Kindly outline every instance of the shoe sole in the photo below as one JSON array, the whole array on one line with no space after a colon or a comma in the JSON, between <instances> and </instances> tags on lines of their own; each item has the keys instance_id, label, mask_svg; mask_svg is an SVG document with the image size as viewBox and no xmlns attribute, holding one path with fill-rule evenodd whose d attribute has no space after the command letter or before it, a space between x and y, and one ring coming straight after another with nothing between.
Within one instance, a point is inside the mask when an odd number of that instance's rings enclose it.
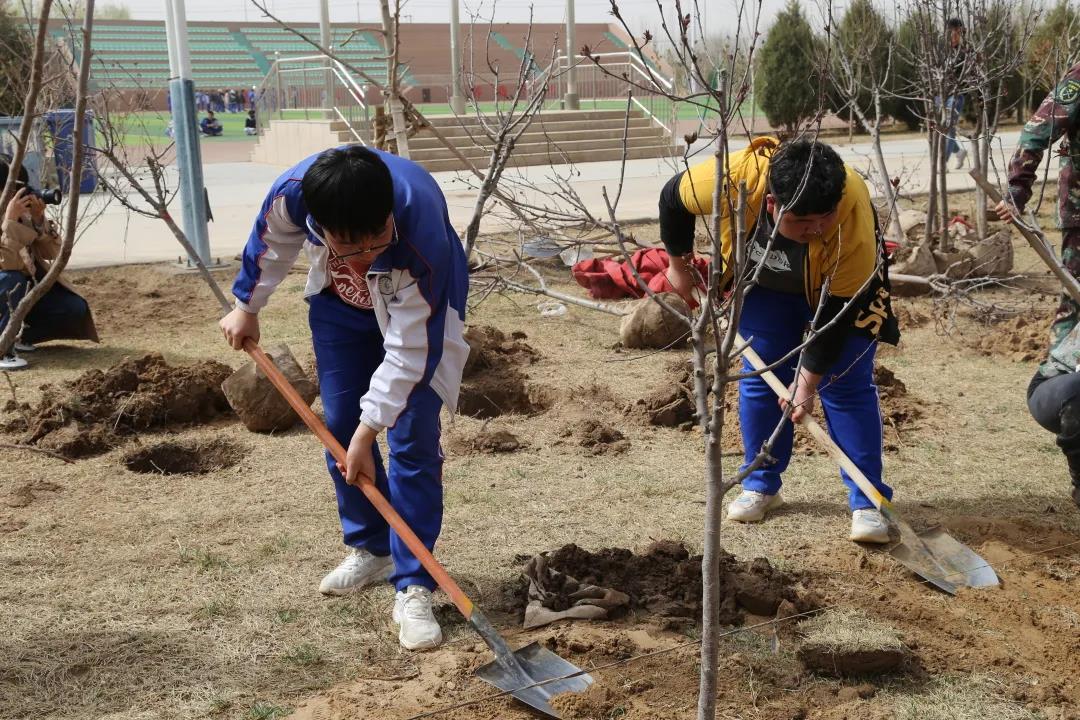
<instances>
[{"instance_id":1,"label":"shoe sole","mask_svg":"<svg viewBox=\"0 0 1080 720\"><path fill-rule=\"evenodd\" d=\"M881 545L889 544L891 540L887 535L883 538L876 536L857 536L854 534L849 534L849 540L860 543L876 544Z\"/></svg>"},{"instance_id":2,"label":"shoe sole","mask_svg":"<svg viewBox=\"0 0 1080 720\"><path fill-rule=\"evenodd\" d=\"M426 642L415 645L410 645L401 637L401 633L399 631L399 644L408 651L418 651L435 649L442 645L444 639L440 636L437 641Z\"/></svg>"},{"instance_id":3,"label":"shoe sole","mask_svg":"<svg viewBox=\"0 0 1080 720\"><path fill-rule=\"evenodd\" d=\"M393 574L394 564L391 562L387 567L385 572L361 583L347 588L333 588L324 590L320 586L319 591L322 595L329 596L338 597L350 595L354 593L359 592L380 582L386 581Z\"/></svg>"},{"instance_id":4,"label":"shoe sole","mask_svg":"<svg viewBox=\"0 0 1080 720\"><path fill-rule=\"evenodd\" d=\"M761 516L754 518L739 518L726 515L724 518L732 522L751 523L763 521L771 511L778 509L784 506L785 502L780 494L777 494L771 502L765 507Z\"/></svg>"}]
</instances>

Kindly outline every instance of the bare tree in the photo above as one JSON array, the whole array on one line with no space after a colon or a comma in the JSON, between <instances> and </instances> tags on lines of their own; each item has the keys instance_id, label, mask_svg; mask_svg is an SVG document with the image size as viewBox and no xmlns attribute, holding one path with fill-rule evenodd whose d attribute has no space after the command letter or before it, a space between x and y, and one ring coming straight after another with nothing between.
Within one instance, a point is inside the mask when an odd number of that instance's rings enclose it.
<instances>
[{"instance_id":1,"label":"bare tree","mask_svg":"<svg viewBox=\"0 0 1080 720\"><path fill-rule=\"evenodd\" d=\"M834 32L833 5L830 1L825 9L827 37L831 51L832 65L829 75L834 92L842 100L838 112L854 116L863 130L870 135L874 167L876 171L878 189L885 201L888 213L887 224L895 242L903 244L905 239L900 225L898 203L899 189L893 182L883 152L881 134L886 115L884 111L885 102L890 98L893 81L893 59L896 48L894 35L869 3L863 5L867 16L853 19L848 27L841 26L841 33ZM848 13L856 12L855 6L849 6Z\"/></svg>"},{"instance_id":2,"label":"bare tree","mask_svg":"<svg viewBox=\"0 0 1080 720\"><path fill-rule=\"evenodd\" d=\"M389 0L380 0L383 42L387 69L387 85L384 89L385 100L390 112L396 144L396 153L405 158L410 158L408 139L409 129L402 102L402 94L400 86L399 59L400 46L398 25L400 17L400 0L395 0L394 13L390 13Z\"/></svg>"}]
</instances>

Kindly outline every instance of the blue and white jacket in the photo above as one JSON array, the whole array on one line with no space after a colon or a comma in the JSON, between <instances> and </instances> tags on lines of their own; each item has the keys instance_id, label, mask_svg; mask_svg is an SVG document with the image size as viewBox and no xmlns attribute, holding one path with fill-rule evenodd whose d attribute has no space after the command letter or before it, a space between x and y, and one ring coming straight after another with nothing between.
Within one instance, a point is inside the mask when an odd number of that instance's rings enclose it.
<instances>
[{"instance_id":1,"label":"blue and white jacket","mask_svg":"<svg viewBox=\"0 0 1080 720\"><path fill-rule=\"evenodd\" d=\"M376 150L392 176L394 191L393 214L399 241L380 254L365 276L384 341L385 358L372 377L369 391L361 398L362 422L376 430L394 425L416 387L428 383L452 412L456 411L462 373L470 349L463 338L468 279L468 271L462 245L449 220L445 197L430 174L414 162ZM306 209L301 192L301 179L319 154L308 157L280 176L270 189L244 249L241 269L232 287L237 307L257 314L294 263L302 246L311 260L304 297L319 294L332 282L327 269L328 251ZM363 188L357 188L357 202L363 202Z\"/></svg>"}]
</instances>

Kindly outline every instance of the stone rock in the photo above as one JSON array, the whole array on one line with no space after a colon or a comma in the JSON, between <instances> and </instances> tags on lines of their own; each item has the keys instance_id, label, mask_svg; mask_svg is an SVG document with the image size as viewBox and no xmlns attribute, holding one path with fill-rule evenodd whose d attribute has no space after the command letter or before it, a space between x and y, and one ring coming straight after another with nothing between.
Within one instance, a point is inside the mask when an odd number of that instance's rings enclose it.
<instances>
[{"instance_id":1,"label":"stone rock","mask_svg":"<svg viewBox=\"0 0 1080 720\"><path fill-rule=\"evenodd\" d=\"M635 303L630 314L623 317L620 326L620 338L625 348L667 348L676 346L684 336L688 337L689 327L680 319L650 297L645 297ZM658 297L679 312L688 316L690 311L685 301L677 293L659 293Z\"/></svg>"},{"instance_id":2,"label":"stone rock","mask_svg":"<svg viewBox=\"0 0 1080 720\"><path fill-rule=\"evenodd\" d=\"M300 418L261 370L257 368L254 361L250 361L223 382L221 387L230 405L247 428L254 432L268 432L281 431L291 428ZM316 385L308 376L293 355L287 345L282 344L265 349L266 353L310 407L318 392Z\"/></svg>"}]
</instances>

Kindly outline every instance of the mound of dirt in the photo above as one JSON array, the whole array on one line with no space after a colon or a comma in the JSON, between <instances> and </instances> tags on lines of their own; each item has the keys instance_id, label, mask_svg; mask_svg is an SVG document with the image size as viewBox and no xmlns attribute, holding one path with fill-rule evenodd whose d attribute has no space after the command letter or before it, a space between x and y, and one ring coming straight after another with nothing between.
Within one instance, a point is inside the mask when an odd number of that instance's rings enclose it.
<instances>
[{"instance_id":1,"label":"mound of dirt","mask_svg":"<svg viewBox=\"0 0 1080 720\"><path fill-rule=\"evenodd\" d=\"M630 441L626 439L622 432L609 424L597 419L587 419L579 422L565 433L573 437L579 445L594 455L617 454L627 451L630 447Z\"/></svg>"},{"instance_id":2,"label":"mound of dirt","mask_svg":"<svg viewBox=\"0 0 1080 720\"><path fill-rule=\"evenodd\" d=\"M246 455L246 450L238 444L224 440L218 440L207 443L165 441L128 453L124 459L125 468L134 472L168 475L181 474L203 474L235 466Z\"/></svg>"},{"instance_id":3,"label":"mound of dirt","mask_svg":"<svg viewBox=\"0 0 1080 720\"><path fill-rule=\"evenodd\" d=\"M924 415L924 404L917 398L909 394L906 385L886 366L879 364L874 367L874 381L878 388L882 418L884 426L893 430L895 437L890 437L886 431L885 451L898 451L900 435L915 429L915 421Z\"/></svg>"},{"instance_id":4,"label":"mound of dirt","mask_svg":"<svg viewBox=\"0 0 1080 720\"><path fill-rule=\"evenodd\" d=\"M907 302L893 299L893 306L894 313L898 321L901 331L922 327L934 321L933 313L928 309L925 309L914 302Z\"/></svg>"},{"instance_id":5,"label":"mound of dirt","mask_svg":"<svg viewBox=\"0 0 1080 720\"><path fill-rule=\"evenodd\" d=\"M527 336L524 332L515 331L508 337L496 327L482 325L468 327L463 336L470 347L470 354L464 367L463 378L468 380L491 371L500 371L509 366L519 366L533 364L541 357L540 353L526 342Z\"/></svg>"},{"instance_id":6,"label":"mound of dirt","mask_svg":"<svg viewBox=\"0 0 1080 720\"><path fill-rule=\"evenodd\" d=\"M693 428L695 408L693 397L692 374L688 363L681 361L669 364L665 374L667 381L625 409L626 414L654 426L673 427L689 430ZM879 388L883 421L886 426L894 429L896 435L914 429L913 422L923 416L923 403L909 394L905 385L892 371L880 364L874 368L874 379ZM722 445L725 452L736 452L742 449L741 429L738 411L738 383L731 383L727 386L725 402L726 409ZM794 452L803 455L814 455L822 452L807 433L796 431ZM898 438L886 441L886 451L898 450ZM819 422L823 422L819 408L815 412Z\"/></svg>"},{"instance_id":7,"label":"mound of dirt","mask_svg":"<svg viewBox=\"0 0 1080 720\"><path fill-rule=\"evenodd\" d=\"M466 331L465 338L471 349L464 371L459 400L458 411L465 415L486 419L508 414L532 415L546 410L550 403L546 389L530 383L519 367L536 362L541 355L524 341L524 333L513 333L509 338L498 329L488 326L473 326Z\"/></svg>"},{"instance_id":8,"label":"mound of dirt","mask_svg":"<svg viewBox=\"0 0 1080 720\"><path fill-rule=\"evenodd\" d=\"M513 453L529 446L516 435L506 430L490 430L485 428L470 437L464 437L460 435L452 435L448 437L448 446L455 455L470 454L488 454Z\"/></svg>"},{"instance_id":9,"label":"mound of dirt","mask_svg":"<svg viewBox=\"0 0 1080 720\"><path fill-rule=\"evenodd\" d=\"M1045 358L1049 344L1049 327L1051 322L1049 318L1030 318L1023 316L1018 316L1011 319L987 326L978 337L973 340L972 345L983 355L989 357L1005 357L1015 362L1037 362Z\"/></svg>"},{"instance_id":10,"label":"mound of dirt","mask_svg":"<svg viewBox=\"0 0 1080 720\"><path fill-rule=\"evenodd\" d=\"M185 366L169 366L160 354L154 353L135 359L127 358L105 371L89 370L74 380L60 385L44 385L40 403L4 426L7 432L25 433L22 442L48 449L70 458L87 457L103 453L120 443L123 435L158 427L203 422L232 413L220 385L233 372L230 367L215 361L205 361Z\"/></svg>"},{"instance_id":11,"label":"mound of dirt","mask_svg":"<svg viewBox=\"0 0 1080 720\"><path fill-rule=\"evenodd\" d=\"M630 608L669 618L695 620L700 618L702 589L701 556L692 556L680 542L660 540L649 545L641 555L624 548L605 548L592 553L570 543L548 554L548 567L582 583L613 589L630 596ZM788 601L801 611L813 607L814 599L801 597L794 587L797 579L773 568L765 558L759 558L749 562L738 561L731 554L723 553L720 562L723 577L720 619L723 624L741 624L745 613L770 616L775 614L782 601ZM571 599L556 592L544 603L549 609L560 610L574 604ZM522 609L527 601L527 582L517 594Z\"/></svg>"}]
</instances>

